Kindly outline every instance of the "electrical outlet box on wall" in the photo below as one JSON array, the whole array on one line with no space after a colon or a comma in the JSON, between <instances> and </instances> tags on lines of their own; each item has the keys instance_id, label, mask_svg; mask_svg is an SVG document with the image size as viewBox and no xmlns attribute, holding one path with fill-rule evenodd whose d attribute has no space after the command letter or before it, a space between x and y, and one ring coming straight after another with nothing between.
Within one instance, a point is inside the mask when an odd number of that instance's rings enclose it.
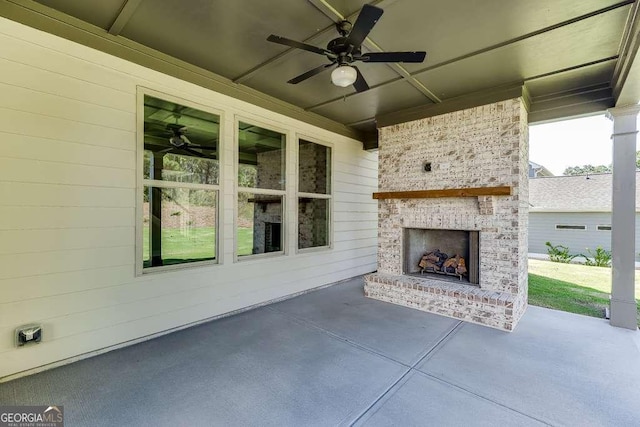
<instances>
[{"instance_id":1,"label":"electrical outlet box on wall","mask_svg":"<svg viewBox=\"0 0 640 427\"><path fill-rule=\"evenodd\" d=\"M21 347L30 344L36 344L42 341L42 325L38 324L27 324L16 328L15 333L15 343L16 347Z\"/></svg>"}]
</instances>

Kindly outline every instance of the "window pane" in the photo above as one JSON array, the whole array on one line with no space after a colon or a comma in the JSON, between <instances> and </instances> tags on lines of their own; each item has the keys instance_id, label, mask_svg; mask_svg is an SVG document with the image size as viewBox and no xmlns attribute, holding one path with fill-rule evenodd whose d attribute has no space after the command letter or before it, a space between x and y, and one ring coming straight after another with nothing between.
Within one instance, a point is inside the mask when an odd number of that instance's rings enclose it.
<instances>
[{"instance_id":1,"label":"window pane","mask_svg":"<svg viewBox=\"0 0 640 427\"><path fill-rule=\"evenodd\" d=\"M239 192L238 197L237 246L237 252L239 256L282 251L284 231L282 223L283 213L283 196L255 194L243 192Z\"/></svg>"},{"instance_id":2,"label":"window pane","mask_svg":"<svg viewBox=\"0 0 640 427\"><path fill-rule=\"evenodd\" d=\"M307 193L330 194L330 181L331 149L329 147L303 140L299 140L299 180L298 191Z\"/></svg>"},{"instance_id":3,"label":"window pane","mask_svg":"<svg viewBox=\"0 0 640 427\"><path fill-rule=\"evenodd\" d=\"M298 205L298 248L302 249L305 248L325 246L329 246L329 199L300 198Z\"/></svg>"},{"instance_id":4,"label":"window pane","mask_svg":"<svg viewBox=\"0 0 640 427\"><path fill-rule=\"evenodd\" d=\"M147 267L185 263L216 259L216 219L217 191L188 189L179 188L175 189L151 187L145 187L143 210L143 267Z\"/></svg>"},{"instance_id":5,"label":"window pane","mask_svg":"<svg viewBox=\"0 0 640 427\"><path fill-rule=\"evenodd\" d=\"M144 116L144 178L148 179L218 185L219 177L218 147L219 143L219 116L189 107L151 97L145 95Z\"/></svg>"},{"instance_id":6,"label":"window pane","mask_svg":"<svg viewBox=\"0 0 640 427\"><path fill-rule=\"evenodd\" d=\"M561 230L585 230L586 228L586 226L582 225L556 225L556 229Z\"/></svg>"},{"instance_id":7,"label":"window pane","mask_svg":"<svg viewBox=\"0 0 640 427\"><path fill-rule=\"evenodd\" d=\"M238 187L285 190L285 135L280 133L249 124L239 122L239 152Z\"/></svg>"}]
</instances>

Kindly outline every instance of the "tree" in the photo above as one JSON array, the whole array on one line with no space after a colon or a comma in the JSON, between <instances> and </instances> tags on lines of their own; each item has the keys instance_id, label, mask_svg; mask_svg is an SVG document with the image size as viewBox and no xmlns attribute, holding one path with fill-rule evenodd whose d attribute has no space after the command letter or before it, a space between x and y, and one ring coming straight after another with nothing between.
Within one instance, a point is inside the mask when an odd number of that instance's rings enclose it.
<instances>
[{"instance_id":1,"label":"tree","mask_svg":"<svg viewBox=\"0 0 640 427\"><path fill-rule=\"evenodd\" d=\"M579 166L568 167L564 170L563 175L567 176L580 175L600 173L606 173L611 172L611 166L603 165L594 166L592 165L585 165Z\"/></svg>"},{"instance_id":2,"label":"tree","mask_svg":"<svg viewBox=\"0 0 640 427\"><path fill-rule=\"evenodd\" d=\"M564 170L563 175L568 176L582 175L600 173L608 173L612 172L612 164L608 165L600 165L596 166L590 165L576 166L568 167ZM636 151L636 169L640 171L640 151Z\"/></svg>"}]
</instances>

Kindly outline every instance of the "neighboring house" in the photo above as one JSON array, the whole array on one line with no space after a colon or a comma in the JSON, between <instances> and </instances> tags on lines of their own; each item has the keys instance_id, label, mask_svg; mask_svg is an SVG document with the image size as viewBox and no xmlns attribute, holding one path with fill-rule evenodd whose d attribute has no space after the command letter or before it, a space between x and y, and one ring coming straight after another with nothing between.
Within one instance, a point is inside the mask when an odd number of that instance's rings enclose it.
<instances>
[{"instance_id":1,"label":"neighboring house","mask_svg":"<svg viewBox=\"0 0 640 427\"><path fill-rule=\"evenodd\" d=\"M555 245L561 244L570 248L571 253L586 253L587 248L593 249L599 246L611 250L611 229L612 173L590 175L545 177L533 178L529 180L529 201L530 205L529 228L529 253L547 253L545 242L549 241ZM636 220L636 247L640 247L640 233ZM636 193L640 190L640 171L636 175ZM636 194L636 219L640 211L639 198ZM636 249L636 260L640 258Z\"/></svg>"},{"instance_id":2,"label":"neighboring house","mask_svg":"<svg viewBox=\"0 0 640 427\"><path fill-rule=\"evenodd\" d=\"M529 178L544 177L549 177L554 176L554 174L548 170L548 169L541 165L531 161L529 161L529 169L528 174Z\"/></svg>"}]
</instances>

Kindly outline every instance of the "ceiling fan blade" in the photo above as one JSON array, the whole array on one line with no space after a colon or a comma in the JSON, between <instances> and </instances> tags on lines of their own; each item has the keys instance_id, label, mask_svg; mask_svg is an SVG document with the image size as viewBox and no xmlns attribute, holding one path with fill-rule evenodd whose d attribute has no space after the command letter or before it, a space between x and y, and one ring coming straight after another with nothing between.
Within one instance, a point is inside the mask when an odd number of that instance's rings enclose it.
<instances>
[{"instance_id":1,"label":"ceiling fan blade","mask_svg":"<svg viewBox=\"0 0 640 427\"><path fill-rule=\"evenodd\" d=\"M198 157L204 158L208 158L209 157L202 153L201 153L186 146L184 146L177 148L180 150L185 151L189 153Z\"/></svg>"},{"instance_id":2,"label":"ceiling fan blade","mask_svg":"<svg viewBox=\"0 0 640 427\"><path fill-rule=\"evenodd\" d=\"M275 43L281 44L287 46L304 50L314 53L322 55L332 54L329 51L307 44L271 34L267 39L269 41Z\"/></svg>"},{"instance_id":3,"label":"ceiling fan blade","mask_svg":"<svg viewBox=\"0 0 640 427\"><path fill-rule=\"evenodd\" d=\"M296 84L301 82L321 72L335 63L333 61L332 63L326 64L320 66L310 70L288 81L288 83L292 84Z\"/></svg>"},{"instance_id":4,"label":"ceiling fan blade","mask_svg":"<svg viewBox=\"0 0 640 427\"><path fill-rule=\"evenodd\" d=\"M155 153L166 153L172 150L173 150L174 147L167 147L163 145L161 145L150 143L145 142L144 145L145 150L147 150L151 151Z\"/></svg>"},{"instance_id":5,"label":"ceiling fan blade","mask_svg":"<svg viewBox=\"0 0 640 427\"><path fill-rule=\"evenodd\" d=\"M382 15L384 11L377 7L365 4L362 9L356 21L353 25L352 29L348 37L349 42L355 47L359 47L367 36L378 20Z\"/></svg>"},{"instance_id":6,"label":"ceiling fan blade","mask_svg":"<svg viewBox=\"0 0 640 427\"><path fill-rule=\"evenodd\" d=\"M166 124L166 129L173 132L178 132L183 133L187 131L187 127L183 125L176 123L170 123Z\"/></svg>"},{"instance_id":7,"label":"ceiling fan blade","mask_svg":"<svg viewBox=\"0 0 640 427\"><path fill-rule=\"evenodd\" d=\"M413 52L388 52L368 53L364 54L357 58L353 58L366 62L379 62L412 63L419 63L423 62L426 56L426 52L420 51Z\"/></svg>"},{"instance_id":8,"label":"ceiling fan blade","mask_svg":"<svg viewBox=\"0 0 640 427\"><path fill-rule=\"evenodd\" d=\"M357 92L363 92L369 90L369 86L360 71L357 67L353 66L357 73L357 77L356 80L353 85Z\"/></svg>"},{"instance_id":9,"label":"ceiling fan blade","mask_svg":"<svg viewBox=\"0 0 640 427\"><path fill-rule=\"evenodd\" d=\"M215 146L204 145L196 144L190 144L191 149L192 148L196 148L200 150L207 151L217 151L218 148Z\"/></svg>"}]
</instances>

